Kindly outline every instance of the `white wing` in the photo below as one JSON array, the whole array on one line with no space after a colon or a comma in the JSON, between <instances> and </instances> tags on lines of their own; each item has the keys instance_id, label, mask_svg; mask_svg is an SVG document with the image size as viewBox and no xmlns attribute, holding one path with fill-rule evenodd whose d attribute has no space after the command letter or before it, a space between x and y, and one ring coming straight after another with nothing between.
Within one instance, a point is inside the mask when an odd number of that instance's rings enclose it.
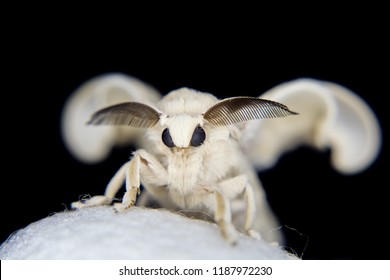
<instances>
[{"instance_id":1,"label":"white wing","mask_svg":"<svg viewBox=\"0 0 390 280\"><path fill-rule=\"evenodd\" d=\"M86 125L93 113L100 109L117 103L133 101L145 103L151 105L155 104L161 97L160 93L150 86L135 78L121 74L109 74L97 77L88 81L82 85L70 96L65 105L62 115L62 134L65 144L74 157L83 162L88 163L95 163L105 159L115 145L129 143L137 133L135 129L126 127L102 126L90 126Z\"/></svg>"},{"instance_id":2,"label":"white wing","mask_svg":"<svg viewBox=\"0 0 390 280\"><path fill-rule=\"evenodd\" d=\"M373 112L361 98L351 91L337 84L309 79L301 79L282 84L264 93L261 97L285 104L292 110L300 114L278 119L270 119L250 122L244 127L241 140L244 151L259 170L267 169L275 165L280 156L286 152L296 148L301 145L308 145L318 149L331 148L331 160L333 167L341 173L350 174L360 172L369 166L375 159L379 152L381 144L381 133L379 123Z\"/></svg>"}]
</instances>

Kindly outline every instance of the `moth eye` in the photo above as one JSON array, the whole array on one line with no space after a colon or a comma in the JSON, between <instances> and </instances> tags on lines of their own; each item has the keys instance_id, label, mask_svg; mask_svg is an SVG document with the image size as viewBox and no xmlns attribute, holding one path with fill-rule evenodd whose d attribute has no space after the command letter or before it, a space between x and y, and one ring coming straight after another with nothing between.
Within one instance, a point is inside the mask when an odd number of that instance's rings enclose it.
<instances>
[{"instance_id":1,"label":"moth eye","mask_svg":"<svg viewBox=\"0 0 390 280\"><path fill-rule=\"evenodd\" d=\"M205 131L199 126L198 125L195 129L191 139L191 146L196 147L200 146L204 141L206 137Z\"/></svg>"},{"instance_id":2,"label":"moth eye","mask_svg":"<svg viewBox=\"0 0 390 280\"><path fill-rule=\"evenodd\" d=\"M171 147L175 147L175 145L172 139L168 128L167 128L163 131L162 136L162 140L164 144L168 147L173 148Z\"/></svg>"}]
</instances>

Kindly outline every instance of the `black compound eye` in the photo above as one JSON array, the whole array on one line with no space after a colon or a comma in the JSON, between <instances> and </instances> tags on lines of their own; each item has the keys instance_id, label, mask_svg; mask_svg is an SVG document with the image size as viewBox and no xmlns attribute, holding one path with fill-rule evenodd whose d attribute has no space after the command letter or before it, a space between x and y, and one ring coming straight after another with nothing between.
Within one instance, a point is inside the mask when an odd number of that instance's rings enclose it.
<instances>
[{"instance_id":1,"label":"black compound eye","mask_svg":"<svg viewBox=\"0 0 390 280\"><path fill-rule=\"evenodd\" d=\"M175 147L175 145L172 139L168 128L167 128L163 131L162 136L162 140L164 144L168 147L173 148L171 147Z\"/></svg>"},{"instance_id":2,"label":"black compound eye","mask_svg":"<svg viewBox=\"0 0 390 280\"><path fill-rule=\"evenodd\" d=\"M195 129L190 142L191 146L196 147L200 146L204 141L206 137L205 131L199 126L198 125Z\"/></svg>"}]
</instances>

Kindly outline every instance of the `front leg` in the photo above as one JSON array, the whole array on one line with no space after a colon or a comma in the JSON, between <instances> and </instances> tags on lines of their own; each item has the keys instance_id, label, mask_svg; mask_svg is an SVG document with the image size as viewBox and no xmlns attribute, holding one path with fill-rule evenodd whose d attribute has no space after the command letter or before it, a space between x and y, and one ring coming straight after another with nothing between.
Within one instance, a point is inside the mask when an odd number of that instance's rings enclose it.
<instances>
[{"instance_id":1,"label":"front leg","mask_svg":"<svg viewBox=\"0 0 390 280\"><path fill-rule=\"evenodd\" d=\"M248 181L247 177L244 175L241 175L225 180L213 186L207 187L207 191L211 192L220 193L217 197L217 201L216 218L217 216L218 205L227 205L229 206L224 208L226 212L229 207L229 213L225 213L224 216L226 218L223 224L230 223L231 225L231 218L230 201L234 199L238 196L244 192L246 207L246 211L244 229L248 235L257 239L260 239L260 234L252 228L254 220L256 215L256 211L255 198L252 185ZM226 230L221 228L223 235ZM218 198L218 196L222 196L223 198ZM216 219L217 223L219 221Z\"/></svg>"},{"instance_id":2,"label":"front leg","mask_svg":"<svg viewBox=\"0 0 390 280\"><path fill-rule=\"evenodd\" d=\"M231 214L230 203L228 199L219 192L215 192L216 205L215 214L215 219L220 228L221 233L224 238L232 245L236 243L237 236L237 232L231 221Z\"/></svg>"},{"instance_id":3,"label":"front leg","mask_svg":"<svg viewBox=\"0 0 390 280\"><path fill-rule=\"evenodd\" d=\"M167 179L166 171L155 157L144 150L140 149L133 154L133 158L122 166L112 178L106 188L104 195L95 196L89 199L71 203L71 208L80 208L104 205L108 205L111 204L117 193L126 180L126 192L121 203L113 205L117 211L123 211L135 204L137 196L139 193L140 179L141 173L145 174L149 181L154 180L156 184L163 182Z\"/></svg>"},{"instance_id":4,"label":"front leg","mask_svg":"<svg viewBox=\"0 0 390 280\"><path fill-rule=\"evenodd\" d=\"M71 208L78 209L88 207L98 206L105 205L110 205L116 194L122 186L125 179L125 175L130 165L130 161L124 164L116 173L110 181L107 186L104 195L94 196L91 198L71 203Z\"/></svg>"},{"instance_id":5,"label":"front leg","mask_svg":"<svg viewBox=\"0 0 390 280\"><path fill-rule=\"evenodd\" d=\"M156 157L142 149L135 151L132 159L129 164L126 174L126 191L122 199L122 203L118 203L114 204L115 210L121 212L126 210L133 206L136 202L137 197L140 193L141 175L149 184L154 185L166 184L167 172L166 170L156 158Z\"/></svg>"}]
</instances>

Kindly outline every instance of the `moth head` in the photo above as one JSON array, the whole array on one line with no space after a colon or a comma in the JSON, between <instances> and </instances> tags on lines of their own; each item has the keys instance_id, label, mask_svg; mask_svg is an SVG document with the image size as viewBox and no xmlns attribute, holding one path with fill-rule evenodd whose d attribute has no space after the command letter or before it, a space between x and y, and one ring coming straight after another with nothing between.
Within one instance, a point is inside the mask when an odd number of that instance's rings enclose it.
<instances>
[{"instance_id":1,"label":"moth head","mask_svg":"<svg viewBox=\"0 0 390 280\"><path fill-rule=\"evenodd\" d=\"M179 148L200 147L205 141L207 136L203 126L225 126L256 119L280 117L291 115L296 113L289 110L285 105L275 102L258 98L250 97L234 97L221 100L200 115L193 115L185 113L169 116L151 106L142 103L132 102L122 103L105 108L93 114L88 124L99 125L103 124L114 125L125 125L136 128L150 128L156 126L159 122L163 129L161 136L162 142L169 148Z\"/></svg>"},{"instance_id":2,"label":"moth head","mask_svg":"<svg viewBox=\"0 0 390 280\"><path fill-rule=\"evenodd\" d=\"M193 116L186 114L180 114L182 115L167 116L165 120L161 122L165 128L162 133L162 140L165 145L170 148L175 148L173 147L181 148L198 147L202 145L206 139L206 133L203 127L203 117L199 115L200 116Z\"/></svg>"}]
</instances>

